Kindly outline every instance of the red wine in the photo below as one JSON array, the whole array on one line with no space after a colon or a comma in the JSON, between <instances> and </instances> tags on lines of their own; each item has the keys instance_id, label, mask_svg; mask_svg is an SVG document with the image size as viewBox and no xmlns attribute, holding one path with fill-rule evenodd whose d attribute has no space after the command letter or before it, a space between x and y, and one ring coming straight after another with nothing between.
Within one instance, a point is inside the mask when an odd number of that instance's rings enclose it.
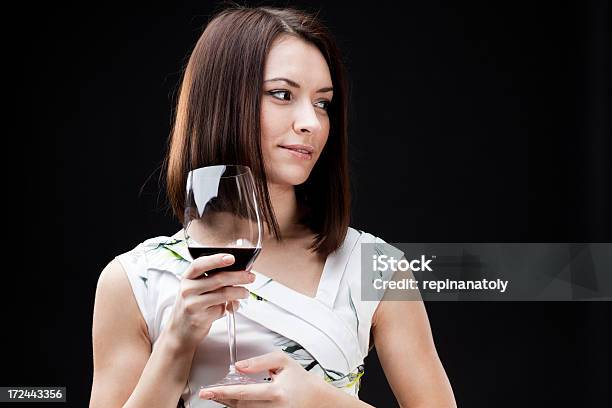
<instances>
[{"instance_id":1,"label":"red wine","mask_svg":"<svg viewBox=\"0 0 612 408\"><path fill-rule=\"evenodd\" d=\"M246 270L251 267L252 264L261 250L261 248L247 247L242 247L238 248L234 247L188 247L190 255L195 259L202 256L206 256L220 253L224 253L233 255L235 259L234 263L228 266L214 269L206 273L208 274L224 271L241 271Z\"/></svg>"}]
</instances>

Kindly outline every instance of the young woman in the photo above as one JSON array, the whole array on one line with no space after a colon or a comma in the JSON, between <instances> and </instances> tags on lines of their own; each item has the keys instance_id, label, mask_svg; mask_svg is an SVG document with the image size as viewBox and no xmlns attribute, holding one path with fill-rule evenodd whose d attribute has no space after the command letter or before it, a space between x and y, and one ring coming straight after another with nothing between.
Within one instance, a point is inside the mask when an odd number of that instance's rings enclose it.
<instances>
[{"instance_id":1,"label":"young woman","mask_svg":"<svg viewBox=\"0 0 612 408\"><path fill-rule=\"evenodd\" d=\"M326 28L313 16L294 9L234 8L220 12L207 26L192 53L183 78L166 164L168 197L177 218L182 220L187 169L218 164L245 164L251 168L257 183L266 226L262 251L250 272L221 272L209 277L198 277L208 270L231 264L234 260L219 254L191 260L182 233L148 239L110 262L99 277L93 320L94 376L90 407L174 407L179 406L284 407L369 407L357 397L366 354L374 345L391 387L401 407L455 407L452 390L435 349L424 305L416 301L377 302L360 300L360 250L362 242L380 245L380 252L389 251L381 239L349 227L349 186L347 156L347 88L341 58ZM200 389L200 385L216 382L226 373L228 360L225 303L240 301L236 316L239 368L243 373L271 378L268 383Z\"/></svg>"}]
</instances>

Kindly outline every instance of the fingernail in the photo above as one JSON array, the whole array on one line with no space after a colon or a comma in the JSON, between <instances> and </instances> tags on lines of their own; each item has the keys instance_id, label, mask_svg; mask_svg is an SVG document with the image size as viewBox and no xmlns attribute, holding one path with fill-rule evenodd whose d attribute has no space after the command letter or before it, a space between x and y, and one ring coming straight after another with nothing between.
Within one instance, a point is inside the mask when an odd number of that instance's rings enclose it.
<instances>
[{"instance_id":1,"label":"fingernail","mask_svg":"<svg viewBox=\"0 0 612 408\"><path fill-rule=\"evenodd\" d=\"M200 398L203 399L213 399L214 397L214 393L209 391L201 391L200 394Z\"/></svg>"},{"instance_id":2,"label":"fingernail","mask_svg":"<svg viewBox=\"0 0 612 408\"><path fill-rule=\"evenodd\" d=\"M244 368L248 367L248 360L242 360L244 361L239 361L235 363L235 366L239 368Z\"/></svg>"},{"instance_id":3,"label":"fingernail","mask_svg":"<svg viewBox=\"0 0 612 408\"><path fill-rule=\"evenodd\" d=\"M250 282L254 282L256 278L255 274L254 274L250 272L249 273L249 280Z\"/></svg>"},{"instance_id":4,"label":"fingernail","mask_svg":"<svg viewBox=\"0 0 612 408\"><path fill-rule=\"evenodd\" d=\"M222 259L225 264L229 264L234 262L234 258L233 255L229 254L224 256L223 255Z\"/></svg>"}]
</instances>

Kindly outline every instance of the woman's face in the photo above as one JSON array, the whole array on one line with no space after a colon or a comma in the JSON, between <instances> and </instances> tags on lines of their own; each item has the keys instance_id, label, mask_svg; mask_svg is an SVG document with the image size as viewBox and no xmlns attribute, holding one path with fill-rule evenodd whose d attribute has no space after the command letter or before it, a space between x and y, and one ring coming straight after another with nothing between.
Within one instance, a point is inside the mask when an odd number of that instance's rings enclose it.
<instances>
[{"instance_id":1,"label":"woman's face","mask_svg":"<svg viewBox=\"0 0 612 408\"><path fill-rule=\"evenodd\" d=\"M264 70L264 85L261 108L261 117L262 135L261 142L268 183L294 186L305 182L319 157L327 141L330 124L326 109L332 99L333 94L331 77L328 66L322 54L315 46L293 36L283 35L276 40L268 55Z\"/></svg>"}]
</instances>

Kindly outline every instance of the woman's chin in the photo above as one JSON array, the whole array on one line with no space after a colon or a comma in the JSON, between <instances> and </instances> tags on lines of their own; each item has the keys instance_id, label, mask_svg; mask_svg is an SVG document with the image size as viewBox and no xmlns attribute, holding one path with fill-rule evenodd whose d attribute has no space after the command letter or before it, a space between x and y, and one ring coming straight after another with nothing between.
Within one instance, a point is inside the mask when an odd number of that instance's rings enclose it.
<instances>
[{"instance_id":1,"label":"woman's chin","mask_svg":"<svg viewBox=\"0 0 612 408\"><path fill-rule=\"evenodd\" d=\"M283 169L270 181L275 184L288 185L296 186L304 183L308 179L310 172L303 171L299 171L295 169Z\"/></svg>"}]
</instances>

